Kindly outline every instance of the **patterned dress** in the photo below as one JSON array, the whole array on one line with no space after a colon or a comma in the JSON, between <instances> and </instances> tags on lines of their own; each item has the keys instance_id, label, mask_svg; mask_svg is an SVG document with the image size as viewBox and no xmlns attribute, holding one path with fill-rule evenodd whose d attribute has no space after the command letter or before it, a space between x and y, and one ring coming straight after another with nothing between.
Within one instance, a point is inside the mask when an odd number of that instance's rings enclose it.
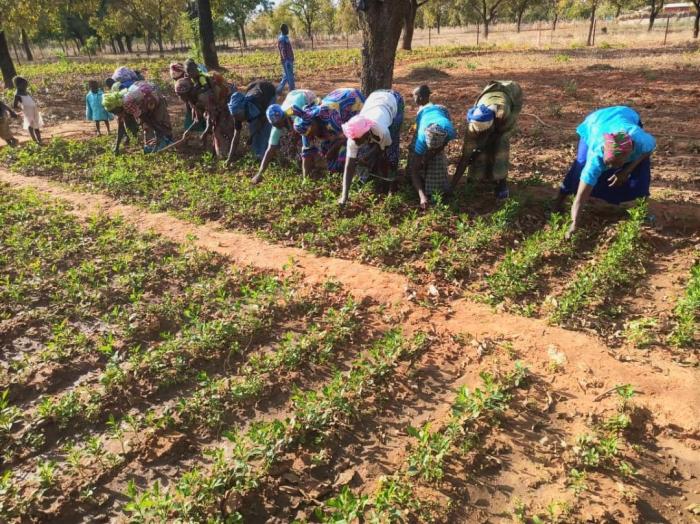
<instances>
[{"instance_id":1,"label":"patterned dress","mask_svg":"<svg viewBox=\"0 0 700 524\"><path fill-rule=\"evenodd\" d=\"M155 135L157 148L172 141L172 128L167 108L167 103L164 97L153 83L145 81L138 81L131 86L124 97L123 104L125 112L131 115L143 126L145 131L150 131Z\"/></svg>"},{"instance_id":2,"label":"patterned dress","mask_svg":"<svg viewBox=\"0 0 700 524\"><path fill-rule=\"evenodd\" d=\"M315 139L319 142L318 147L313 140L306 136L302 136L302 159L321 154L326 159L329 172L343 172L346 158L346 148L342 125L360 112L366 99L359 90L351 88L342 88L333 91L322 100L320 104L308 110L306 116L311 119L321 123L321 135ZM329 152L338 141L344 142L339 148L337 155L327 156Z\"/></svg>"}]
</instances>

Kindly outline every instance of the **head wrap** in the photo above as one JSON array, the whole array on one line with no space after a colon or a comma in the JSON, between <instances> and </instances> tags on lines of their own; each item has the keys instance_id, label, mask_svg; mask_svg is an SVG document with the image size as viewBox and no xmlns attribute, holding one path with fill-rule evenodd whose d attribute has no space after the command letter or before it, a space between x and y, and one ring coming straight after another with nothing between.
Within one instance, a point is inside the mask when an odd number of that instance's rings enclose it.
<instances>
[{"instance_id":1,"label":"head wrap","mask_svg":"<svg viewBox=\"0 0 700 524\"><path fill-rule=\"evenodd\" d=\"M299 134L303 136L308 134L314 118L317 117L320 111L320 105L308 105L301 109L295 106L291 108L293 113L296 118L293 125L294 130Z\"/></svg>"},{"instance_id":2,"label":"head wrap","mask_svg":"<svg viewBox=\"0 0 700 524\"><path fill-rule=\"evenodd\" d=\"M374 124L373 121L360 114L354 116L344 124L342 126L343 132L347 138L355 140L363 136L371 129Z\"/></svg>"},{"instance_id":3,"label":"head wrap","mask_svg":"<svg viewBox=\"0 0 700 524\"><path fill-rule=\"evenodd\" d=\"M185 74L185 69L182 63L170 63L169 72L171 79L175 81L181 79Z\"/></svg>"},{"instance_id":4,"label":"head wrap","mask_svg":"<svg viewBox=\"0 0 700 524\"><path fill-rule=\"evenodd\" d=\"M12 80L13 84L16 89L26 89L28 86L28 80L21 76L14 76Z\"/></svg>"},{"instance_id":5,"label":"head wrap","mask_svg":"<svg viewBox=\"0 0 700 524\"><path fill-rule=\"evenodd\" d=\"M147 111L147 106L151 103L156 101L158 92L155 85L146 81L139 81L131 86L127 91L123 99L124 110L136 117L140 117L143 112Z\"/></svg>"},{"instance_id":6,"label":"head wrap","mask_svg":"<svg viewBox=\"0 0 700 524\"><path fill-rule=\"evenodd\" d=\"M194 87L191 79L182 77L177 80L175 84L175 92L179 95L183 95L189 93Z\"/></svg>"},{"instance_id":7,"label":"head wrap","mask_svg":"<svg viewBox=\"0 0 700 524\"><path fill-rule=\"evenodd\" d=\"M469 125L469 130L473 132L482 132L488 130L493 125L496 115L495 110L495 106L487 106L483 104L480 104L475 107L470 108L467 114L467 121Z\"/></svg>"},{"instance_id":8,"label":"head wrap","mask_svg":"<svg viewBox=\"0 0 700 524\"><path fill-rule=\"evenodd\" d=\"M104 108L109 112L113 112L114 110L123 106L123 100L125 92L119 91L109 91L103 95L102 102Z\"/></svg>"},{"instance_id":9,"label":"head wrap","mask_svg":"<svg viewBox=\"0 0 700 524\"><path fill-rule=\"evenodd\" d=\"M425 130L425 136L426 146L430 149L438 149L444 145L448 135L448 131L443 127L437 124L430 124Z\"/></svg>"},{"instance_id":10,"label":"head wrap","mask_svg":"<svg viewBox=\"0 0 700 524\"><path fill-rule=\"evenodd\" d=\"M228 104L229 113L234 116L244 110L245 106L245 96L241 92L235 91L229 99Z\"/></svg>"},{"instance_id":11,"label":"head wrap","mask_svg":"<svg viewBox=\"0 0 700 524\"><path fill-rule=\"evenodd\" d=\"M114 71L112 75L112 79L122 84L122 87L127 87L135 82L139 79L137 74L131 69L124 66L120 66Z\"/></svg>"},{"instance_id":12,"label":"head wrap","mask_svg":"<svg viewBox=\"0 0 700 524\"><path fill-rule=\"evenodd\" d=\"M286 115L282 107L278 104L272 104L267 108L266 112L266 116L271 125L277 125L281 123L285 119Z\"/></svg>"},{"instance_id":13,"label":"head wrap","mask_svg":"<svg viewBox=\"0 0 700 524\"><path fill-rule=\"evenodd\" d=\"M614 160L622 158L626 159L634 149L634 144L630 135L625 132L618 132L616 133L608 133L604 134L603 156L605 163L609 163Z\"/></svg>"}]
</instances>

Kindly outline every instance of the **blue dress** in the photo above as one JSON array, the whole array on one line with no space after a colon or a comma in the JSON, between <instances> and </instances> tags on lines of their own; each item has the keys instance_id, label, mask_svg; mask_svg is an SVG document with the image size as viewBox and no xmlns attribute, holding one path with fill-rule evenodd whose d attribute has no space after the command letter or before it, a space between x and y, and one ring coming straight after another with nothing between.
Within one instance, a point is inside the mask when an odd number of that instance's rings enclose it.
<instances>
[{"instance_id":1,"label":"blue dress","mask_svg":"<svg viewBox=\"0 0 700 524\"><path fill-rule=\"evenodd\" d=\"M113 119L113 115L106 111L102 103L103 96L103 92L100 88L95 94L91 90L86 96L86 119L90 121L110 121Z\"/></svg>"},{"instance_id":2,"label":"blue dress","mask_svg":"<svg viewBox=\"0 0 700 524\"><path fill-rule=\"evenodd\" d=\"M631 173L626 183L619 187L609 187L608 177L626 168L629 164L654 151L656 144L655 138L644 130L640 117L634 110L625 106L613 106L592 112L577 129L580 139L576 158L560 187L561 194L575 194L581 180L594 187L591 195L612 204L616 204L650 196L651 166L650 158L645 158ZM607 168L603 159L604 134L620 132L628 132L634 144L634 149L627 163L620 168Z\"/></svg>"}]
</instances>

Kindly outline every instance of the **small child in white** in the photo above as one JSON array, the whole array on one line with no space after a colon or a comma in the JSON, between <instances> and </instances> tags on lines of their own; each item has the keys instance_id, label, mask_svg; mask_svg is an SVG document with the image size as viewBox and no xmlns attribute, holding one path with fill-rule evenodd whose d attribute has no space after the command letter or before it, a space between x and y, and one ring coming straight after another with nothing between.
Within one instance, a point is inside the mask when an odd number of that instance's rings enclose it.
<instances>
[{"instance_id":1,"label":"small child in white","mask_svg":"<svg viewBox=\"0 0 700 524\"><path fill-rule=\"evenodd\" d=\"M96 130L98 136L101 136L100 122L104 122L108 134L111 134L109 123L113 118L112 114L106 111L103 105L103 92L96 80L90 80L88 83L89 91L86 96L86 119L95 122Z\"/></svg>"},{"instance_id":2,"label":"small child in white","mask_svg":"<svg viewBox=\"0 0 700 524\"><path fill-rule=\"evenodd\" d=\"M20 111L24 119L23 128L27 130L32 138L38 145L42 145L40 129L43 127L43 121L37 105L34 99L28 93L29 82L25 78L18 76L14 76L13 82L16 92L13 105L14 111Z\"/></svg>"}]
</instances>

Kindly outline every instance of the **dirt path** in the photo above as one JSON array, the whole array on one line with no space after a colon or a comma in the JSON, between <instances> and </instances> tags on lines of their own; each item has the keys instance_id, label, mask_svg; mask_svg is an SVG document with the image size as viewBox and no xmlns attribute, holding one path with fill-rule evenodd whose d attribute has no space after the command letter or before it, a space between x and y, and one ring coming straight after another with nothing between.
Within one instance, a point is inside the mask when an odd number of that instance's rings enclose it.
<instances>
[{"instance_id":1,"label":"dirt path","mask_svg":"<svg viewBox=\"0 0 700 524\"><path fill-rule=\"evenodd\" d=\"M671 424L681 429L681 433L698 438L697 429L700 425L700 411L686 409L700 401L700 382L694 369L681 367L661 357L645 365L620 361L614 353L597 339L582 332L575 332L547 325L544 321L494 312L487 306L458 299L434 311L417 305L406 297L411 285L405 277L352 261L316 256L300 249L277 246L235 231L225 230L217 223L193 224L164 213L151 213L135 206L121 204L106 196L81 193L42 178L19 175L1 169L0 181L19 188L31 188L70 203L78 216L85 217L101 211L113 217L119 216L143 230L151 230L175 242L183 243L193 236L195 245L225 255L235 262L280 271L289 270L292 259L294 268L310 284L332 279L338 280L358 299L368 298L380 304L389 306L400 315L402 323L408 330L429 329L439 333L468 334L478 338L510 337L522 348L527 348L523 355L525 361L543 366L549 361L548 351L552 346L565 354L569 363L566 376L560 377L559 387L568 389L576 402L590 403L600 392L622 383L631 383L643 393L643 403L655 414L657 424L664 426Z\"/></svg>"}]
</instances>

